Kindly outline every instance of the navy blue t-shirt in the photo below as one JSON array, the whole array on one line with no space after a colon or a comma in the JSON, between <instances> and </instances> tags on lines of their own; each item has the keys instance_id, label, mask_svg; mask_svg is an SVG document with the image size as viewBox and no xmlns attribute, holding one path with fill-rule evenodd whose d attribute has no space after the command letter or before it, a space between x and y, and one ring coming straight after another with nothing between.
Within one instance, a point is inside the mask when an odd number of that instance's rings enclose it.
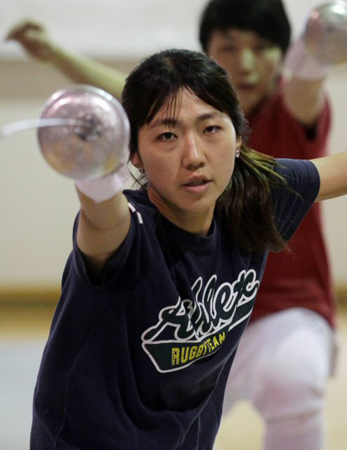
<instances>
[{"instance_id":1,"label":"navy blue t-shirt","mask_svg":"<svg viewBox=\"0 0 347 450\"><path fill-rule=\"evenodd\" d=\"M63 275L62 294L54 316L50 334L43 356L34 396L34 414L31 438L31 450L184 450L211 450L220 422L225 385L239 341L248 321L263 273L267 252L247 252L225 236L225 225L216 214L208 237L198 237L178 228L162 216L143 190L135 191L127 190L126 195L131 213L131 227L128 235L117 254L104 268L101 283L95 287L89 279L83 257L76 245L76 238ZM282 235L289 240L315 199L319 188L319 177L315 166L307 161L280 160L284 167L279 169L300 196L286 189L277 189L274 193L274 215Z\"/></svg>"}]
</instances>

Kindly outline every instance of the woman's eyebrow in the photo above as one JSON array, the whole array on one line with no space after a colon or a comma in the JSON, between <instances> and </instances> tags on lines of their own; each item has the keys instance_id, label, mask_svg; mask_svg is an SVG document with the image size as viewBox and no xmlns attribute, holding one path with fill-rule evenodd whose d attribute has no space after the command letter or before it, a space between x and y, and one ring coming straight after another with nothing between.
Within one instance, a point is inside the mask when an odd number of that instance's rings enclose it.
<instances>
[{"instance_id":1,"label":"woman's eyebrow","mask_svg":"<svg viewBox=\"0 0 347 450\"><path fill-rule=\"evenodd\" d=\"M213 112L209 112L201 115L197 117L197 121L203 121L211 119L220 118L224 116L225 115L221 112L219 111L215 111Z\"/></svg>"},{"instance_id":2,"label":"woman's eyebrow","mask_svg":"<svg viewBox=\"0 0 347 450\"><path fill-rule=\"evenodd\" d=\"M172 118L168 117L169 118L165 118L156 120L149 125L150 130L151 129L156 127L165 126L172 127L172 128L180 124L181 123L179 119ZM196 118L196 122L200 122L211 119L223 117L223 113L219 111L214 111L216 112L210 112L202 114Z\"/></svg>"},{"instance_id":3,"label":"woman's eyebrow","mask_svg":"<svg viewBox=\"0 0 347 450\"><path fill-rule=\"evenodd\" d=\"M177 119L171 118L162 118L164 119L160 119L156 120L149 125L150 130L151 129L156 127L165 126L174 127L177 125L178 121Z\"/></svg>"}]
</instances>

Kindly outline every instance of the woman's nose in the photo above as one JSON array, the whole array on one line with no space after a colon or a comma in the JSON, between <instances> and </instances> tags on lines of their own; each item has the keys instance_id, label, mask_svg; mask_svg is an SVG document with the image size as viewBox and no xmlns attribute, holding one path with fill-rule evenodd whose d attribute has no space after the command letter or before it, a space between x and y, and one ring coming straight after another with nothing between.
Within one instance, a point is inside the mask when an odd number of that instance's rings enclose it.
<instances>
[{"instance_id":1,"label":"woman's nose","mask_svg":"<svg viewBox=\"0 0 347 450\"><path fill-rule=\"evenodd\" d=\"M184 152L183 159L185 167L191 167L195 168L204 165L206 160L205 158L205 154L202 142L195 136L191 135L185 140L184 147Z\"/></svg>"}]
</instances>

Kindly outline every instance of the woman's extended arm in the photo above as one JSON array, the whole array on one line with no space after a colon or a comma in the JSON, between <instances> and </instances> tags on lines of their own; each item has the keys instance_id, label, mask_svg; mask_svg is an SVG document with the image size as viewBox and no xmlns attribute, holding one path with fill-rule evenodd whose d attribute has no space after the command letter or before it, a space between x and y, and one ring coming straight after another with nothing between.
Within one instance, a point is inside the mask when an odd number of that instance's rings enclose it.
<instances>
[{"instance_id":1,"label":"woman's extended arm","mask_svg":"<svg viewBox=\"0 0 347 450\"><path fill-rule=\"evenodd\" d=\"M126 237L130 227L130 214L126 197L121 192L103 202L97 203L82 193L77 189L81 204L81 209L77 235L77 239L78 247L84 255L89 269L94 275L98 275L107 261L115 254Z\"/></svg>"},{"instance_id":2,"label":"woman's extended arm","mask_svg":"<svg viewBox=\"0 0 347 450\"><path fill-rule=\"evenodd\" d=\"M312 161L317 167L320 177L320 189L316 201L318 201L338 197L347 194L347 152L342 152L342 153L312 160Z\"/></svg>"}]
</instances>

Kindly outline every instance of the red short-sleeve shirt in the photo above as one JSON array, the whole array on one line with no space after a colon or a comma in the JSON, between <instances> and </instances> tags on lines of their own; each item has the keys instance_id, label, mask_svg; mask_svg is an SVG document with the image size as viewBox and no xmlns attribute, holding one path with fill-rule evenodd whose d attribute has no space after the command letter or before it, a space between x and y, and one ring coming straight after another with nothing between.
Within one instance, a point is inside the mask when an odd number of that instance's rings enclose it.
<instances>
[{"instance_id":1,"label":"red short-sleeve shirt","mask_svg":"<svg viewBox=\"0 0 347 450\"><path fill-rule=\"evenodd\" d=\"M335 327L335 302L327 252L324 241L320 204L315 204L306 217L290 243L290 252L270 253L264 276L252 315L252 321L272 313L294 307L302 307L315 311L324 317L331 325ZM306 130L289 112L284 104L282 90L280 86L276 92L263 103L253 115L248 118L252 132L248 145L257 150L281 158L310 159L326 155L327 150L327 142L331 121L331 111L327 100L318 121L313 139L308 138Z\"/></svg>"}]
</instances>

